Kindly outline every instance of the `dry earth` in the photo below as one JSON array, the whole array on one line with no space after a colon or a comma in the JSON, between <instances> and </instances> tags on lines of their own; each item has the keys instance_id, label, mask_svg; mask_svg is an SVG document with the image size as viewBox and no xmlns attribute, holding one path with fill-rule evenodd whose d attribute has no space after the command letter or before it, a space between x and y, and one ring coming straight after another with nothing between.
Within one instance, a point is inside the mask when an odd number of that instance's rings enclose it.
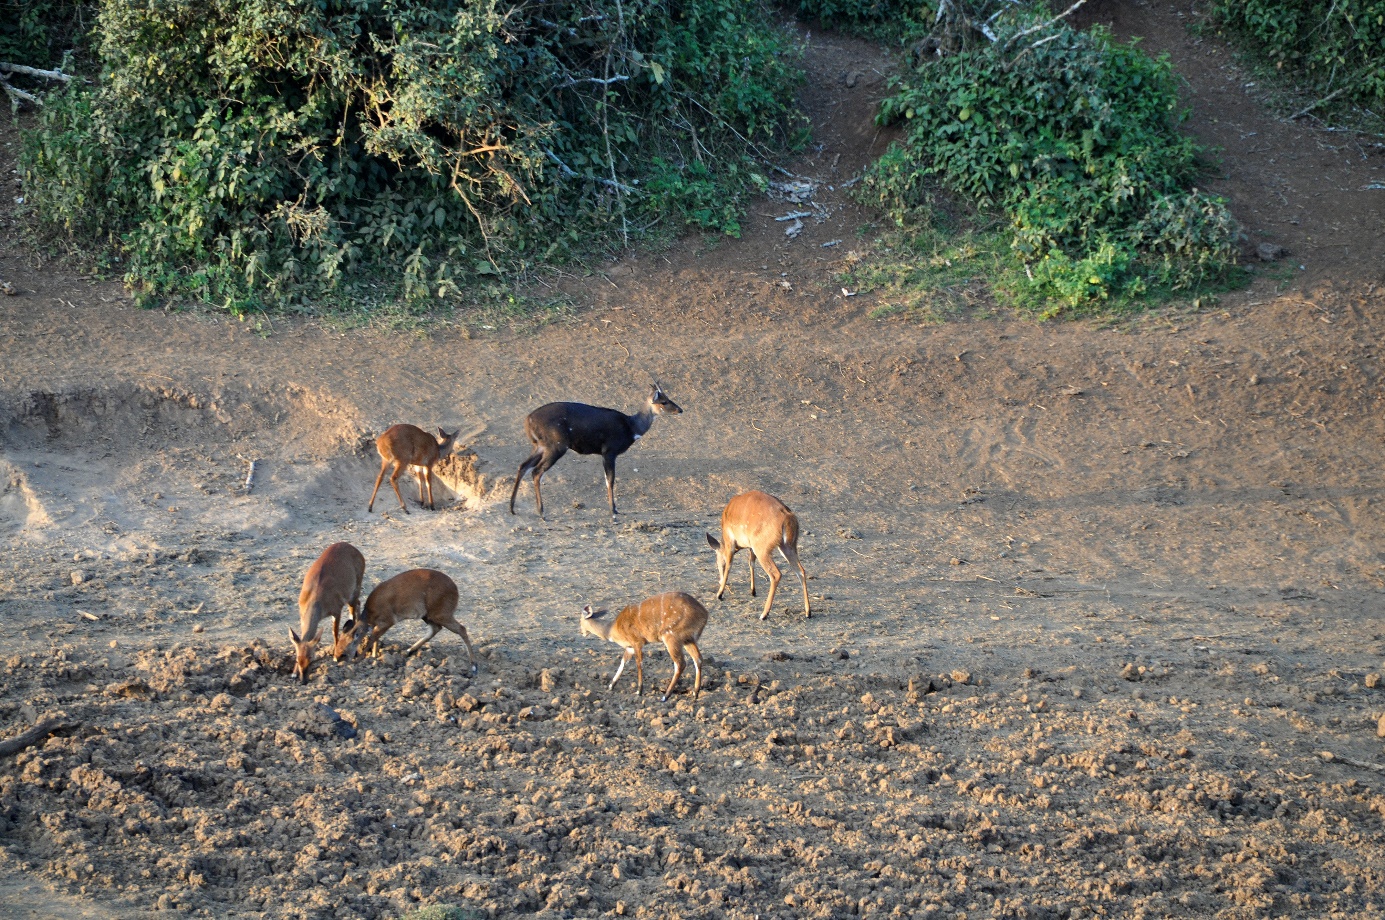
<instances>
[{"instance_id":1,"label":"dry earth","mask_svg":"<svg viewBox=\"0 0 1385 920\"><path fill-rule=\"evenodd\" d=\"M1033 324L1001 315L930 326L870 319L874 298L840 296L843 250L870 245L872 219L837 189L887 143L869 120L889 59L870 45L811 32L806 97L822 146L792 169L818 182L802 234L785 238L782 199L754 208L743 241L687 241L572 284L576 318L530 332L440 325L418 336L276 319L267 337L223 317L135 310L119 288L37 260L14 240L10 195L0 213L0 273L23 292L0 303L0 617L4 638L0 737L52 716L76 725L0 763L0 916L382 917L447 903L477 916L796 917L1363 917L1385 912L1385 756L1376 726L1385 711L1384 551L1380 340L1385 329L1384 148L1370 139L1271 116L1223 47L1185 31L1188 4L1104 4L1091 14L1169 54L1188 81L1194 133L1224 150L1210 186L1227 196L1253 236L1288 247L1293 261L1260 268L1250 287L1198 312L1164 309L1134 324ZM475 680L447 632L407 662L399 654L422 627L398 626L382 659L317 666L307 687L291 681L287 632L306 565L336 539L365 552L368 586L408 566L440 567L462 586L461 616L483 657ZM514 518L504 508L529 408L562 397L633 408L655 375L682 406L620 461L621 523L608 522L598 461L568 456L545 478L549 520L537 519L527 485ZM711 607L703 695L636 698L629 683L607 690L618 651L578 637L578 608L688 590ZM803 620L792 581L763 623L739 562L726 600L714 602L714 560L703 539L727 497L754 486L779 495L800 514L815 615ZM462 428L470 451L454 464L446 507L401 515L391 493L365 513L376 465L368 436L399 420ZM652 655L650 682L668 675L666 655Z\"/></svg>"}]
</instances>

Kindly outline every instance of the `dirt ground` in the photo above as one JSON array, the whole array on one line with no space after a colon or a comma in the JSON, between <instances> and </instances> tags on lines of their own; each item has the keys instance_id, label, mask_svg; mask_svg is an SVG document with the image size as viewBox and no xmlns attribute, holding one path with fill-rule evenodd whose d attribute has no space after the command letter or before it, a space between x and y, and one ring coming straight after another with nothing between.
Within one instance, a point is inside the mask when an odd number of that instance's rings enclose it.
<instances>
[{"instance_id":1,"label":"dirt ground","mask_svg":"<svg viewBox=\"0 0 1385 920\"><path fill-rule=\"evenodd\" d=\"M0 917L387 917L442 903L482 916L1091 918L1096 917L1362 917L1385 913L1384 549L1380 340L1385 329L1385 145L1316 123L1274 118L1224 46L1188 32L1188 3L1095 4L1087 15L1170 55L1188 82L1192 132L1221 151L1207 187L1228 196L1250 239L1287 247L1289 259L1257 266L1250 286L1198 311L1166 308L1133 323L1030 323L999 312L931 326L871 318L874 296L844 297L837 275L850 251L873 245L872 218L840 190L890 139L870 122L890 58L868 44L805 29L811 78L804 95L821 144L791 169L814 182L752 208L744 240L685 242L570 283L576 316L533 331L444 325L410 335L276 318L266 336L223 316L138 310L119 287L39 259L15 241L12 193L0 205L0 274L22 292L0 300L1 739L51 716L75 725L0 763ZM456 579L481 672L469 678L463 645L447 632L406 662L421 625L397 626L381 659L317 664L306 687L292 680L288 635L304 570L329 542L351 541L367 558L366 588L407 567L438 567ZM513 518L505 507L529 409L558 398L635 409L656 376L685 413L661 420L619 463L620 523L609 522L599 460L568 455L545 477L546 523L524 486ZM619 650L578 635L582 604L618 606L666 590L689 590L710 608L703 694L636 698L630 676L608 691ZM805 621L791 580L763 623L739 558L726 599L715 602L715 562L704 538L729 496L753 487L781 496L799 515L814 612ZM403 515L389 490L365 513L377 465L369 438L396 421L463 429L444 506ZM810 209L796 238L774 217ZM17 136L6 123L0 145L8 176ZM668 678L669 660L650 655L648 684Z\"/></svg>"}]
</instances>

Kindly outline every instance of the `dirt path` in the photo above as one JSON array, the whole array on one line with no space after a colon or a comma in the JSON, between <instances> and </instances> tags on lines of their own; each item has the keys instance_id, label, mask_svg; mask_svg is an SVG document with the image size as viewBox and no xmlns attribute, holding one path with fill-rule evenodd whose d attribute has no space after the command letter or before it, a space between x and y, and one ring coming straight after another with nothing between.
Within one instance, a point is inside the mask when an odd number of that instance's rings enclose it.
<instances>
[{"instance_id":1,"label":"dirt path","mask_svg":"<svg viewBox=\"0 0 1385 920\"><path fill-rule=\"evenodd\" d=\"M868 44L813 34L806 97L823 145L791 170L810 181L754 208L741 242L689 240L664 254L624 260L573 292L585 307L574 320L525 334L444 328L416 337L277 319L267 338L225 319L135 310L115 287L28 265L25 254L0 241L0 270L27 293L0 303L0 621L6 624L0 735L61 712L83 725L0 765L0 885L30 893L0 905L0 915L27 916L37 885L54 892L51 912L92 907L105 915L379 917L446 902L486 915L1090 917L1367 916L1385 904L1385 809L1376 723L1385 710L1380 444L1381 234L1378 154L1270 117L1238 89L1224 49L1185 38L1177 5L1113 5L1116 29L1170 53L1191 84L1194 133L1226 147L1216 186L1245 223L1294 254L1210 311L1165 312L1123 327L968 319L933 328L869 319L870 297L843 298L833 276L849 245L870 245L872 220L839 189L889 141L869 121L888 60ZM302 572L325 544L345 538L367 555L367 586L407 566L441 567L462 586L460 613L484 657L475 681L446 633L408 663L397 652L417 633L400 626L382 660L318 667L307 688L290 681L287 637ZM711 607L704 694L668 702L606 688L618 652L577 636L581 604L620 604L671 588L692 591ZM536 518L528 486L510 517L507 479L527 452L520 421L533 406L560 397L633 408L656 375L686 412L657 424L619 463L620 524L608 522L598 461L568 456L545 479L547 523ZM739 560L725 601L713 603L714 559L704 540L727 497L752 486L777 494L800 514L815 617L799 618L790 582L765 623ZM364 513L377 464L367 437L400 420L462 428L477 467L460 464L457 504L403 516L390 495ZM810 210L797 237L785 236L788 210Z\"/></svg>"}]
</instances>

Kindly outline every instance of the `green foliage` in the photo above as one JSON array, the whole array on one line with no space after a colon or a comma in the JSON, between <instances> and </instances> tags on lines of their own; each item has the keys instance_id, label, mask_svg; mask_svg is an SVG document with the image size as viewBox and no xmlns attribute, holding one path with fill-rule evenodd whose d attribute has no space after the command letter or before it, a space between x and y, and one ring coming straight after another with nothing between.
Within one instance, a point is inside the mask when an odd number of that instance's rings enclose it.
<instances>
[{"instance_id":1,"label":"green foliage","mask_svg":"<svg viewBox=\"0 0 1385 920\"><path fill-rule=\"evenodd\" d=\"M1342 90L1341 100L1376 107L1385 102L1385 0L1215 0L1211 5L1215 19L1246 38L1276 69L1288 73L1324 92Z\"/></svg>"},{"instance_id":2,"label":"green foliage","mask_svg":"<svg viewBox=\"0 0 1385 920\"><path fill-rule=\"evenodd\" d=\"M0 61L48 69L63 65L65 56L81 46L92 12L91 5L80 0L0 0L0 50Z\"/></svg>"},{"instance_id":3,"label":"green foliage","mask_svg":"<svg viewBox=\"0 0 1385 920\"><path fill-rule=\"evenodd\" d=\"M1239 231L1221 201L1189 188L1198 168L1194 144L1176 130L1180 116L1173 73L1166 58L1154 59L1098 30L1079 32L1066 27L1020 36L1035 21L1022 16L994 23L998 41L973 42L967 49L923 64L905 74L882 105L881 122L904 121L906 139L869 170L861 195L884 208L899 225L908 226L926 202L926 181L932 180L984 208L999 207L1010 221L1011 270L1005 283L1022 303L1043 303L1045 312L1092 308L1112 299L1127 300L1151 287L1183 290L1222 279L1236 260Z\"/></svg>"},{"instance_id":4,"label":"green foliage","mask_svg":"<svg viewBox=\"0 0 1385 920\"><path fill-rule=\"evenodd\" d=\"M908 40L925 36L935 18L936 3L929 0L797 0L792 5L800 16L814 18L830 26L874 38Z\"/></svg>"},{"instance_id":5,"label":"green foliage","mask_svg":"<svg viewBox=\"0 0 1385 920\"><path fill-rule=\"evenodd\" d=\"M473 279L609 245L613 235L672 209L697 226L736 233L736 203L756 177L745 164L747 145L781 145L798 126L790 103L800 76L784 34L765 27L761 9L743 0L561 0L535 4L480 0L105 0L95 32L103 70L98 85L55 95L26 139L22 163L29 198L42 221L78 239L118 239L129 282L146 297L191 297L241 312L323 296L362 274L392 275L409 297L449 296Z\"/></svg>"}]
</instances>

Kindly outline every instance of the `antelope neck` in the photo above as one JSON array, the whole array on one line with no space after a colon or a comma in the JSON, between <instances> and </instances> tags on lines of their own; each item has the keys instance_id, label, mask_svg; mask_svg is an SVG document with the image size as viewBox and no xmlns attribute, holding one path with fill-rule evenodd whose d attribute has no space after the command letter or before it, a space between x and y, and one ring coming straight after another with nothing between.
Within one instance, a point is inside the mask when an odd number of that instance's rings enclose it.
<instances>
[{"instance_id":1,"label":"antelope neck","mask_svg":"<svg viewBox=\"0 0 1385 920\"><path fill-rule=\"evenodd\" d=\"M639 413L627 417L629 421L632 431L636 438L642 437L651 427L654 416L652 406L646 405Z\"/></svg>"}]
</instances>

